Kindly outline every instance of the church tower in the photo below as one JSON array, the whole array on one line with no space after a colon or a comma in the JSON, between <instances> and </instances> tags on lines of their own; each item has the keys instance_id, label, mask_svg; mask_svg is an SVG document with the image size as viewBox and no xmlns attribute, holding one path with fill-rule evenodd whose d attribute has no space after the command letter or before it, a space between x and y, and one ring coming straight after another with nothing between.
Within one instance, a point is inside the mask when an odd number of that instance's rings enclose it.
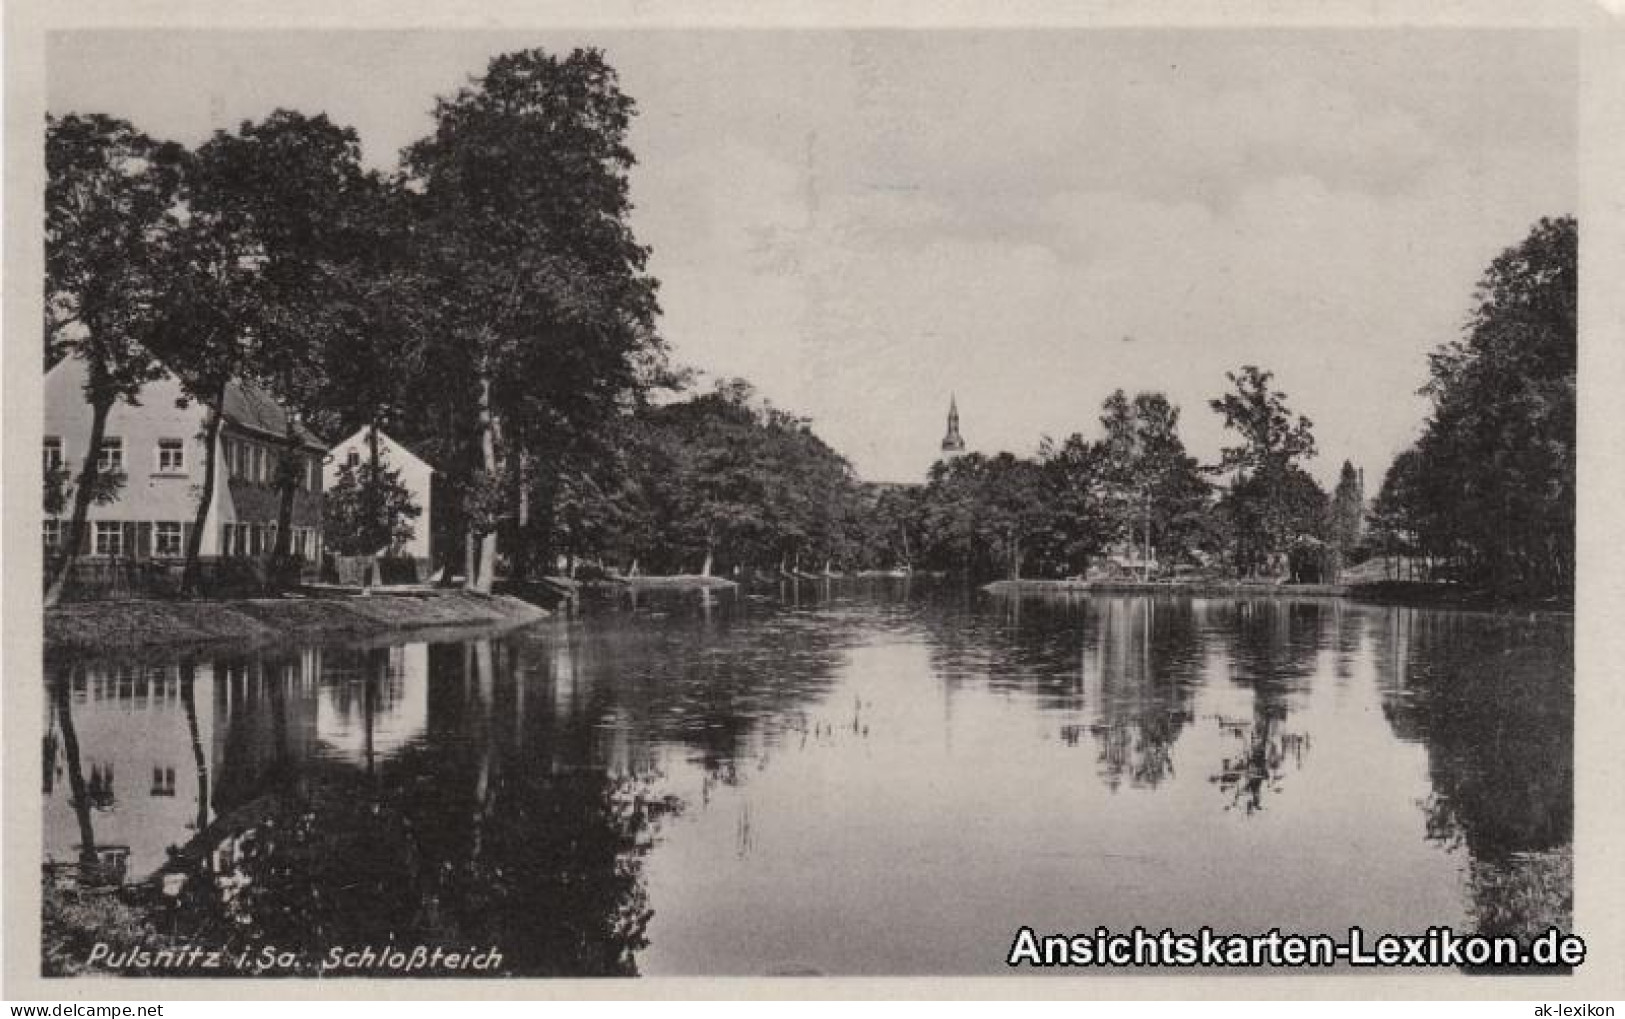
<instances>
[{"instance_id":1,"label":"church tower","mask_svg":"<svg viewBox=\"0 0 1625 1019\"><path fill-rule=\"evenodd\" d=\"M944 461L952 460L965 452L965 443L960 433L959 418L955 398L951 395L947 421L947 431L942 441L940 459Z\"/></svg>"}]
</instances>

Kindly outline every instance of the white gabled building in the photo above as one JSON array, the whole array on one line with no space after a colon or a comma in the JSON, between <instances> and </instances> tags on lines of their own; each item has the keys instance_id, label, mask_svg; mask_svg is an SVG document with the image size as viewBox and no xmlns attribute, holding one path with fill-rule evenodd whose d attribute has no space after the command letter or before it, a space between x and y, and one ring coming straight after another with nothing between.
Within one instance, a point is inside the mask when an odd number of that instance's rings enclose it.
<instances>
[{"instance_id":1,"label":"white gabled building","mask_svg":"<svg viewBox=\"0 0 1625 1019\"><path fill-rule=\"evenodd\" d=\"M399 470L401 481L422 513L412 523L414 535L401 551L426 566L433 562L432 522L433 518L432 490L435 471L429 464L380 429L377 433L380 456L387 469ZM341 468L347 463L353 470L370 458L368 427L363 427L331 449L324 463L324 490L331 490L337 482Z\"/></svg>"}]
</instances>

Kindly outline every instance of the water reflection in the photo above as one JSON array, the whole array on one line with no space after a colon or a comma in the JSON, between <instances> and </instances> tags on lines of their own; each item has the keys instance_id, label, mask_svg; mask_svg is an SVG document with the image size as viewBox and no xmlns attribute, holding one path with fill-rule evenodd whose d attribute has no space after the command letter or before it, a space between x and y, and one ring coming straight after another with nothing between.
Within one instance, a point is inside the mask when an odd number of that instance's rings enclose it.
<instances>
[{"instance_id":1,"label":"water reflection","mask_svg":"<svg viewBox=\"0 0 1625 1019\"><path fill-rule=\"evenodd\" d=\"M594 715L572 707L568 668L556 699L530 712L507 643L483 639L455 645L306 650L288 655L226 656L156 669L76 665L53 676L46 775L67 771L72 791L65 799L46 787L46 868L61 885L83 891L104 884L129 884L151 927L166 943L211 945L252 960L266 944L293 953L294 965L267 974L315 973L332 945L497 947L505 972L530 975L632 975L649 915L639 867L659 823L681 804L650 789L657 775L605 764ZM163 788L121 790L114 775L142 773L150 762ZM82 757L114 791L100 801L91 793Z\"/></svg>"},{"instance_id":2,"label":"water reflection","mask_svg":"<svg viewBox=\"0 0 1625 1019\"><path fill-rule=\"evenodd\" d=\"M1492 934L1517 933L1565 922L1571 911L1570 856L1573 822L1573 748L1572 629L1539 619L1487 617L1463 613L1433 613L1397 608L1384 611L1377 629L1376 657L1384 714L1398 737L1426 745L1431 789L1423 803L1429 838L1468 851L1472 913L1479 931Z\"/></svg>"},{"instance_id":3,"label":"water reflection","mask_svg":"<svg viewBox=\"0 0 1625 1019\"><path fill-rule=\"evenodd\" d=\"M47 878L63 897L117 887L144 927L130 940L292 950L296 972L314 972L332 945L497 947L504 975L997 971L1015 926L1111 926L1423 930L1435 922L1517 934L1569 923L1572 810L1572 630L1568 621L1364 608L1340 602L1127 597L993 599L962 588L802 580L768 591L613 597L566 619L481 639L202 656L155 666L82 662L49 668L43 751ZM904 945L887 932L930 932Z\"/></svg>"}]
</instances>

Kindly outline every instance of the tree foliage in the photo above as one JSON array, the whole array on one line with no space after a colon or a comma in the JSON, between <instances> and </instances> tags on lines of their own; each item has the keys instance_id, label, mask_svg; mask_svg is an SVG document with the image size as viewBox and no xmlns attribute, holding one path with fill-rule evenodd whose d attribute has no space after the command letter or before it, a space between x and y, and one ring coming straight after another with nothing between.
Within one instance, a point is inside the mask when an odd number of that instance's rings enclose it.
<instances>
[{"instance_id":1,"label":"tree foliage","mask_svg":"<svg viewBox=\"0 0 1625 1019\"><path fill-rule=\"evenodd\" d=\"M99 453L109 413L116 402L134 403L142 387L160 374L150 344L161 316L157 309L183 154L177 146L158 143L126 122L99 115L48 117L46 128L45 315L44 359L47 369L66 356L83 361L85 372L84 396L92 414L89 439L73 490L71 521L46 597L48 605L59 600L79 550L88 508L108 487L99 478Z\"/></svg>"},{"instance_id":2,"label":"tree foliage","mask_svg":"<svg viewBox=\"0 0 1625 1019\"><path fill-rule=\"evenodd\" d=\"M1225 427L1237 434L1237 443L1223 448L1217 471L1231 474L1232 481L1221 503L1231 534L1232 563L1238 572L1250 574L1278 567L1281 555L1302 537L1318 538L1324 526L1325 495L1298 464L1317 453L1310 420L1288 408L1287 394L1272 388L1273 373L1248 364L1239 371L1225 374L1232 388L1209 404L1224 419Z\"/></svg>"},{"instance_id":3,"label":"tree foliage","mask_svg":"<svg viewBox=\"0 0 1625 1019\"><path fill-rule=\"evenodd\" d=\"M327 545L340 555L357 556L396 552L413 538L415 531L414 521L421 516L422 509L402 480L399 469L390 468L386 458L363 458L354 467L347 462L340 465L335 483L327 492L324 507L324 535Z\"/></svg>"},{"instance_id":4,"label":"tree foliage","mask_svg":"<svg viewBox=\"0 0 1625 1019\"><path fill-rule=\"evenodd\" d=\"M1540 220L1524 240L1495 258L1479 281L1463 338L1441 346L1429 359L1431 412L1419 441L1390 470L1378 502L1376 520L1385 533L1405 536L1421 554L1443 556L1460 579L1501 596L1571 596L1574 576L1576 475L1577 223L1572 217Z\"/></svg>"},{"instance_id":5,"label":"tree foliage","mask_svg":"<svg viewBox=\"0 0 1625 1019\"><path fill-rule=\"evenodd\" d=\"M469 493L463 507L469 539L468 576L471 586L488 589L495 568L497 531L503 521L516 519L533 476L534 451L587 432L633 400L658 377L663 348L655 331L655 281L644 272L648 253L630 231L628 173L635 160L625 140L635 106L598 50L583 49L562 58L534 49L493 58L483 77L436 103L434 132L408 148L403 157L409 184L421 197L422 258L439 310L433 361L449 373L435 399L451 433L439 452L456 490Z\"/></svg>"},{"instance_id":6,"label":"tree foliage","mask_svg":"<svg viewBox=\"0 0 1625 1019\"><path fill-rule=\"evenodd\" d=\"M719 383L712 392L640 412L629 429L627 475L615 489L621 533L610 542L625 560L675 572L703 572L710 567L730 570L736 566L789 571L856 566L861 561L863 493L849 464L817 436L807 420L757 400L749 384L733 378Z\"/></svg>"}]
</instances>

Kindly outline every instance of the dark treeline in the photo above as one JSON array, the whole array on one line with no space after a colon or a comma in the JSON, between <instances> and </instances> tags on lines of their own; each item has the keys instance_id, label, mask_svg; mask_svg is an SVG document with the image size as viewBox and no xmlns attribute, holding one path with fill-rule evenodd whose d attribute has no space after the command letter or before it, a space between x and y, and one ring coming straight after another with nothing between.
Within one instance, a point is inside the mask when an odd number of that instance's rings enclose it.
<instances>
[{"instance_id":1,"label":"dark treeline","mask_svg":"<svg viewBox=\"0 0 1625 1019\"><path fill-rule=\"evenodd\" d=\"M435 103L433 131L406 148L388 173L363 167L356 133L321 116L281 110L186 149L103 115L54 115L47 122L45 366L69 356L84 361L91 436L83 461L46 478L50 512L72 512L51 592L59 595L91 505L116 497L124 479L99 472L96 454L109 411L167 369L209 414L201 491L212 491L223 391L234 377L259 383L290 409L288 450L298 452L294 420L330 438L368 426L383 428L435 465L452 498L436 501L444 567L485 591L500 570L520 578L579 563L646 572L829 572L908 566L984 577L1202 574L1324 580L1373 551L1426 560L1495 590L1564 590L1573 577L1575 225L1572 219L1545 222L1488 269L1465 338L1431 357L1433 412L1418 443L1391 468L1367 528L1360 473L1348 462L1329 495L1303 467L1317 452L1311 421L1293 411L1268 370L1244 365L1209 404L1232 437L1217 464L1198 464L1179 437L1180 410L1159 393L1112 393L1100 410L1098 435L1043 440L1035 456L969 454L935 464L923 485L865 485L803 418L761 402L740 379L685 396L686 374L668 363L647 249L631 233L626 135L636 107L597 50L498 55L482 75ZM374 443L371 463L346 474L327 508L328 547L352 553L388 544L415 524ZM208 500L200 500L186 550L188 589L194 586ZM300 481L291 455L279 479L285 517ZM287 560L289 527L280 525L271 558Z\"/></svg>"},{"instance_id":2,"label":"dark treeline","mask_svg":"<svg viewBox=\"0 0 1625 1019\"><path fill-rule=\"evenodd\" d=\"M1430 357L1427 393L1434 405L1418 440L1392 463L1372 510L1374 545L1382 551L1421 558L1434 570L1501 598L1572 597L1575 562L1577 317L1577 222L1566 217L1540 220L1525 240L1496 257L1479 283L1462 339L1444 345Z\"/></svg>"}]
</instances>

